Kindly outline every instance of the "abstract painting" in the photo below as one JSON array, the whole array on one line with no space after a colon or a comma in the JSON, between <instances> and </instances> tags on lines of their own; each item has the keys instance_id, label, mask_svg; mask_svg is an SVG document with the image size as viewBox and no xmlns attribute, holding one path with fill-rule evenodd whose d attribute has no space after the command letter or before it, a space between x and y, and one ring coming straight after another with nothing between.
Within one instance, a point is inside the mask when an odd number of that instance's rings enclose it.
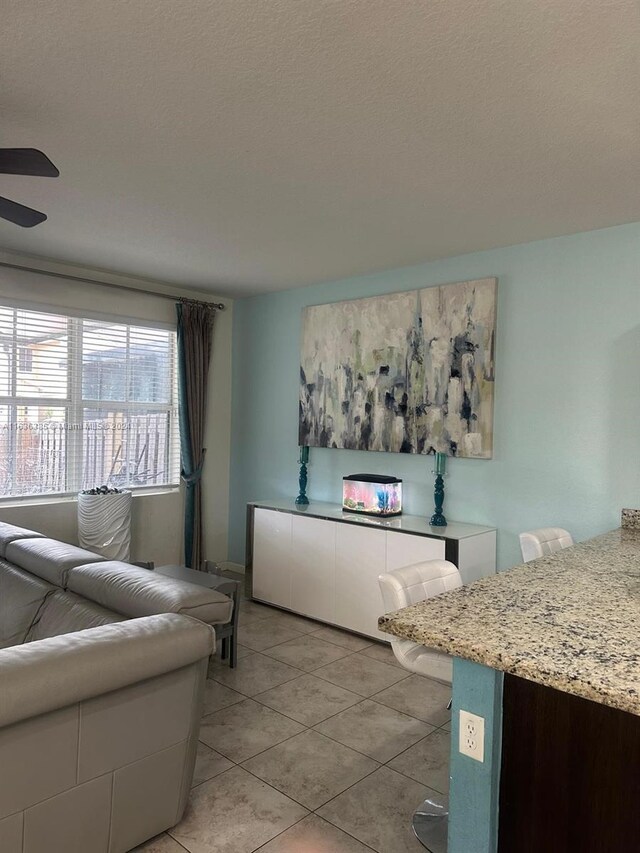
<instances>
[{"instance_id":1,"label":"abstract painting","mask_svg":"<svg viewBox=\"0 0 640 853\"><path fill-rule=\"evenodd\" d=\"M491 458L493 441L494 361L497 279L489 278L374 297L303 308L302 327L299 420L299 445L424 454L437 451L460 457Z\"/></svg>"}]
</instances>

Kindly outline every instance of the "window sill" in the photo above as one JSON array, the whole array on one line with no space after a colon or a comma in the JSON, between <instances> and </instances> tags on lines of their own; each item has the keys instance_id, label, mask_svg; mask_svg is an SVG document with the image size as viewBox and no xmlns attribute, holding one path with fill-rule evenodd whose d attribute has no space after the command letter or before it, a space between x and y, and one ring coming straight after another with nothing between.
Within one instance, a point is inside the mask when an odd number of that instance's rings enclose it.
<instances>
[{"instance_id":1,"label":"window sill","mask_svg":"<svg viewBox=\"0 0 640 853\"><path fill-rule=\"evenodd\" d=\"M0 498L0 508L11 508L29 506L45 506L53 504L73 503L77 503L77 494L66 494L62 495L39 495L25 496L20 498L11 496ZM132 490L134 500L141 497L147 497L176 494L180 492L180 487L177 485L169 485L165 487L158 487L146 489L138 489Z\"/></svg>"}]
</instances>

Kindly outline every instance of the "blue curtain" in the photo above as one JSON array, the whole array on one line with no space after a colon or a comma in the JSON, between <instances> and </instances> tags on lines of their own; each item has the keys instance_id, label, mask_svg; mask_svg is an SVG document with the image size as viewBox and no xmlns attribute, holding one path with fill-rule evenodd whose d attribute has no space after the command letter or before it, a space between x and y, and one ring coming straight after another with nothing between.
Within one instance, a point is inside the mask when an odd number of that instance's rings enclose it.
<instances>
[{"instance_id":1,"label":"blue curtain","mask_svg":"<svg viewBox=\"0 0 640 853\"><path fill-rule=\"evenodd\" d=\"M185 486L184 529L184 560L187 567L201 569L204 558L201 478L206 451L203 446L206 420L208 378L213 336L213 322L216 310L212 304L181 299L177 304L177 327L180 437L181 457L181 476Z\"/></svg>"}]
</instances>

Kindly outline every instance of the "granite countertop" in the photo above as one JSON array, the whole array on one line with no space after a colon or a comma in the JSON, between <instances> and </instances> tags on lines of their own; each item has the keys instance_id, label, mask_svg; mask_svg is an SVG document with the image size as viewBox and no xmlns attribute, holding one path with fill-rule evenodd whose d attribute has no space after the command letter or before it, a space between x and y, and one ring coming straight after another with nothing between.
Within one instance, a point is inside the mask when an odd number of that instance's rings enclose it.
<instances>
[{"instance_id":1,"label":"granite countertop","mask_svg":"<svg viewBox=\"0 0 640 853\"><path fill-rule=\"evenodd\" d=\"M640 715L640 530L618 529L538 560L477 581L465 587L379 618L380 630L569 693Z\"/></svg>"}]
</instances>

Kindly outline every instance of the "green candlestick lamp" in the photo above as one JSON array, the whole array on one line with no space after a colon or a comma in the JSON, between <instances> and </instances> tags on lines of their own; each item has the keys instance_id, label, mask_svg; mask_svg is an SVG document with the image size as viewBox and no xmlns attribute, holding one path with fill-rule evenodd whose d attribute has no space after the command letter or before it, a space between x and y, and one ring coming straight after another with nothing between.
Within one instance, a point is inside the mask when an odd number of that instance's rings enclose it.
<instances>
[{"instance_id":1,"label":"green candlestick lamp","mask_svg":"<svg viewBox=\"0 0 640 853\"><path fill-rule=\"evenodd\" d=\"M300 466L299 481L299 494L294 503L299 506L304 506L309 504L309 500L306 495L307 479L307 465L309 458L309 446L301 446L300 449L299 462Z\"/></svg>"},{"instance_id":2,"label":"green candlestick lamp","mask_svg":"<svg viewBox=\"0 0 640 853\"><path fill-rule=\"evenodd\" d=\"M436 452L435 457L435 461L434 474L436 475L434 493L435 511L431 517L430 521L430 525L435 526L446 526L447 522L442 510L444 499L444 479L446 468L446 461L447 455L444 453Z\"/></svg>"}]
</instances>

